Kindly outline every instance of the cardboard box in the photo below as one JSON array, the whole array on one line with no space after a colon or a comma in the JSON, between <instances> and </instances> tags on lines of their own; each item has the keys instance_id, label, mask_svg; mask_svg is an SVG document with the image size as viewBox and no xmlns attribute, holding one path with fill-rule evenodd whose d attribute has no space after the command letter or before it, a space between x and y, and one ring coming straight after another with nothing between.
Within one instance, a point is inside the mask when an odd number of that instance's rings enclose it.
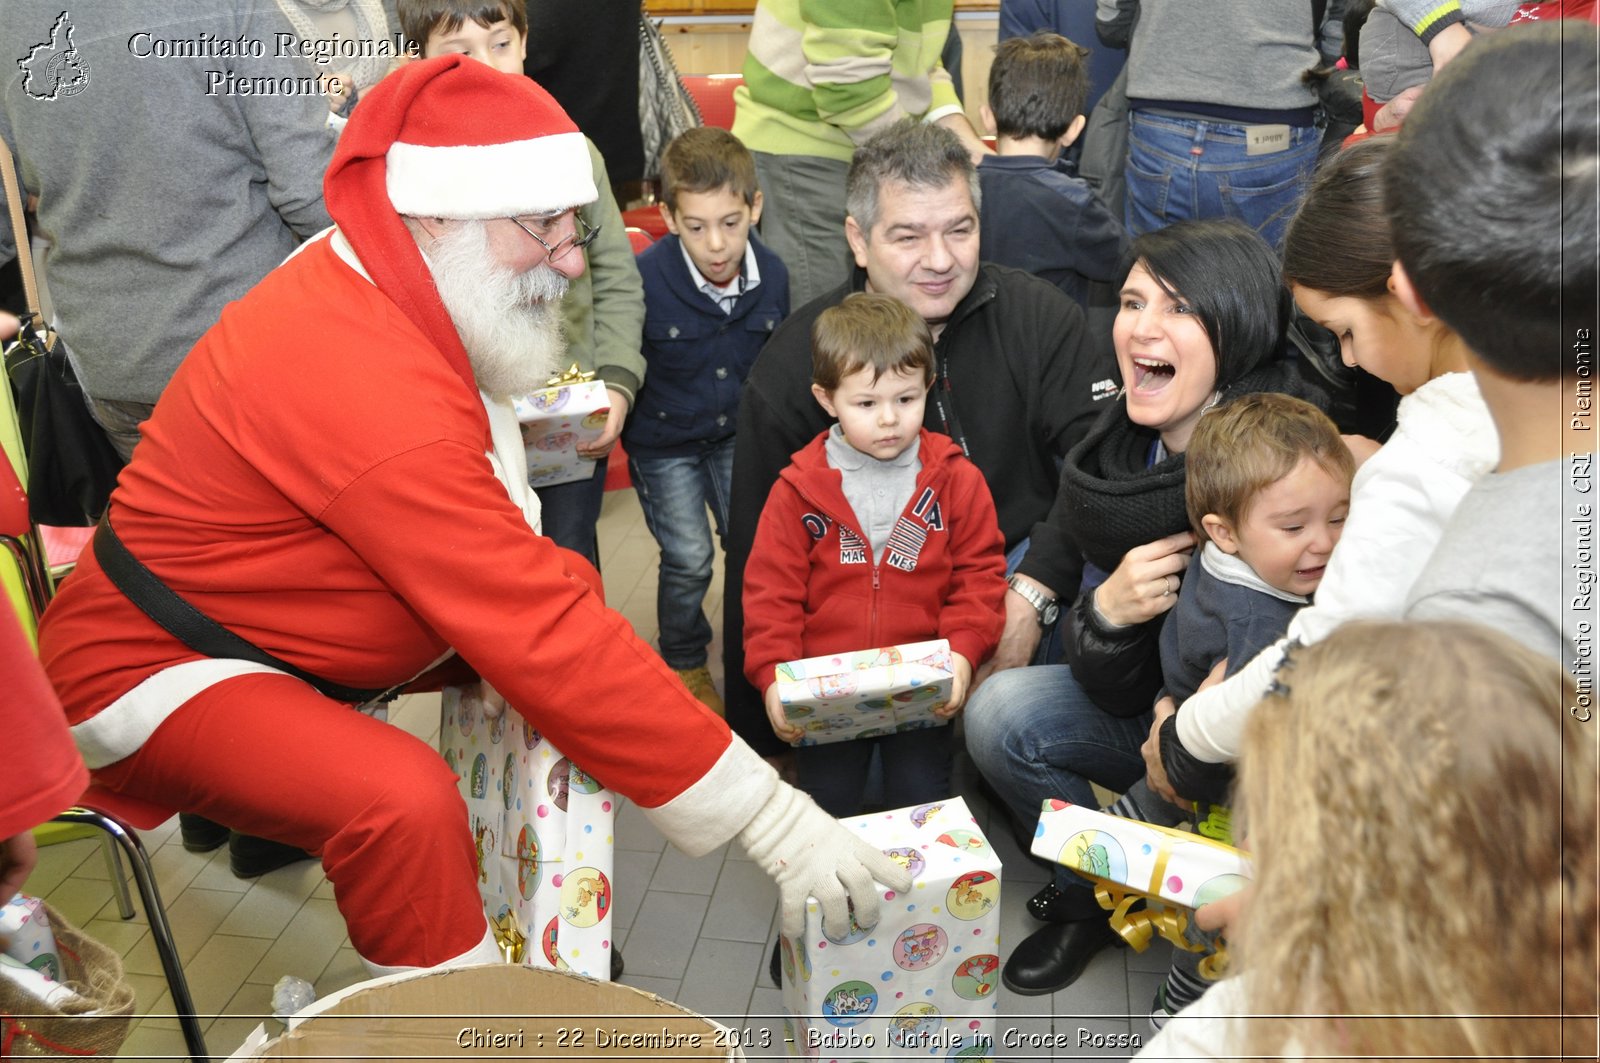
<instances>
[{"instance_id":1,"label":"cardboard box","mask_svg":"<svg viewBox=\"0 0 1600 1063\"><path fill-rule=\"evenodd\" d=\"M1055 799L1044 801L1031 852L1063 865L1095 883L1098 900L1111 913L1110 924L1140 952L1156 933L1190 952L1208 951L1211 946L1189 933L1190 911L1236 892L1253 877L1248 854L1204 836L1119 817ZM1201 973L1221 975L1226 961L1226 951L1218 946ZM1134 901L1159 902L1135 908Z\"/></svg>"},{"instance_id":2,"label":"cardboard box","mask_svg":"<svg viewBox=\"0 0 1600 1063\"><path fill-rule=\"evenodd\" d=\"M232 1057L231 1061L289 1059L394 1059L448 1061L477 1058L514 1059L648 1059L743 1060L738 1033L644 991L569 974L514 965L487 965L405 973L363 982L325 998L288 1020L288 1030L275 1038L259 1027Z\"/></svg>"},{"instance_id":3,"label":"cardboard box","mask_svg":"<svg viewBox=\"0 0 1600 1063\"><path fill-rule=\"evenodd\" d=\"M915 880L906 896L880 888L880 922L868 932L853 923L847 928L823 927L819 903L809 899L805 934L801 940L780 939L790 1055L839 1063L865 1059L987 1059L992 1053L1000 980L1000 862L960 797L941 802L846 820L845 825L907 866Z\"/></svg>"},{"instance_id":4,"label":"cardboard box","mask_svg":"<svg viewBox=\"0 0 1600 1063\"><path fill-rule=\"evenodd\" d=\"M949 702L953 673L949 641L941 639L823 656L779 664L776 675L780 696L789 720L807 732L795 745L818 745L949 723L932 714Z\"/></svg>"},{"instance_id":5,"label":"cardboard box","mask_svg":"<svg viewBox=\"0 0 1600 1063\"><path fill-rule=\"evenodd\" d=\"M552 386L514 400L514 408L523 428L523 436L530 486L540 488L587 479L594 475L596 462L578 456L577 446L596 441L603 433L609 413L610 399L603 384L598 379Z\"/></svg>"},{"instance_id":6,"label":"cardboard box","mask_svg":"<svg viewBox=\"0 0 1600 1063\"><path fill-rule=\"evenodd\" d=\"M456 688L446 688L441 697L440 746L447 762L457 774L476 848L480 890L486 913L504 944L509 936L520 940L520 959L524 964L573 971L603 980L609 977L612 936L614 795L567 758L512 708L489 719Z\"/></svg>"}]
</instances>

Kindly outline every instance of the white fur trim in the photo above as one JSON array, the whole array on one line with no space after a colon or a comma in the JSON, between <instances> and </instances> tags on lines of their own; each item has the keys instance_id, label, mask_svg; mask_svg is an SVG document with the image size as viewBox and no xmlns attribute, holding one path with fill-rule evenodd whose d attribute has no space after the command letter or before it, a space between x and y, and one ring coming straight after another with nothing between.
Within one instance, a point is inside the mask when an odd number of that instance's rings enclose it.
<instances>
[{"instance_id":1,"label":"white fur trim","mask_svg":"<svg viewBox=\"0 0 1600 1063\"><path fill-rule=\"evenodd\" d=\"M738 835L767 803L778 783L777 772L735 733L728 747L705 775L676 797L661 806L641 809L670 842L690 857L701 856Z\"/></svg>"},{"instance_id":2,"label":"white fur trim","mask_svg":"<svg viewBox=\"0 0 1600 1063\"><path fill-rule=\"evenodd\" d=\"M596 201L598 195L593 176L593 166L583 135L575 131L494 145L437 147L395 142L386 153L386 182L389 199L397 213L407 216L475 220L554 212Z\"/></svg>"},{"instance_id":3,"label":"white fur trim","mask_svg":"<svg viewBox=\"0 0 1600 1063\"><path fill-rule=\"evenodd\" d=\"M409 966L385 966L358 956L374 978L398 975L428 970L487 964L506 964L505 958L496 940L493 929L486 925L484 936L476 946L461 954L428 968Z\"/></svg>"},{"instance_id":4,"label":"white fur trim","mask_svg":"<svg viewBox=\"0 0 1600 1063\"><path fill-rule=\"evenodd\" d=\"M235 676L263 673L287 675L279 670L263 665L236 659L203 659L173 666L154 673L95 715L71 728L72 736L87 766L96 769L117 762L137 751L164 720L191 698L212 685Z\"/></svg>"}]
</instances>

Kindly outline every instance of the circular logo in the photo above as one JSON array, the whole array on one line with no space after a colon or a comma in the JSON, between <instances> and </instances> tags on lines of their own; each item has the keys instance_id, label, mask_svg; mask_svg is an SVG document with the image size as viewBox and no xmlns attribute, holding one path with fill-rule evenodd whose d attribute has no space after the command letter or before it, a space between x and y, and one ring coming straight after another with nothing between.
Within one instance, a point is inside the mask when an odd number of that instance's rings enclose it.
<instances>
[{"instance_id":1,"label":"circular logo","mask_svg":"<svg viewBox=\"0 0 1600 1063\"><path fill-rule=\"evenodd\" d=\"M809 678L807 682L811 696L824 700L846 698L856 693L857 684L853 675L848 672Z\"/></svg>"},{"instance_id":2,"label":"circular logo","mask_svg":"<svg viewBox=\"0 0 1600 1063\"><path fill-rule=\"evenodd\" d=\"M504 809L508 811L512 808L515 798L514 790L515 790L514 782L516 775L516 764L514 755L507 754L504 764L501 786Z\"/></svg>"},{"instance_id":3,"label":"circular logo","mask_svg":"<svg viewBox=\"0 0 1600 1063\"><path fill-rule=\"evenodd\" d=\"M917 807L910 815L911 822L918 828L925 826L927 819L934 815L942 809L942 803L936 803Z\"/></svg>"},{"instance_id":4,"label":"circular logo","mask_svg":"<svg viewBox=\"0 0 1600 1063\"><path fill-rule=\"evenodd\" d=\"M585 794L595 794L601 789L600 783L576 765L570 765L569 782L569 791Z\"/></svg>"},{"instance_id":5,"label":"circular logo","mask_svg":"<svg viewBox=\"0 0 1600 1063\"><path fill-rule=\"evenodd\" d=\"M611 887L605 875L594 867L580 867L565 876L560 887L560 913L563 920L575 927L584 928L596 925L609 914L611 905Z\"/></svg>"},{"instance_id":6,"label":"circular logo","mask_svg":"<svg viewBox=\"0 0 1600 1063\"><path fill-rule=\"evenodd\" d=\"M788 938L780 936L779 940L782 963L785 980L792 984L797 981L797 973L793 946Z\"/></svg>"},{"instance_id":7,"label":"circular logo","mask_svg":"<svg viewBox=\"0 0 1600 1063\"><path fill-rule=\"evenodd\" d=\"M1000 886L995 874L983 871L974 871L961 876L955 880L947 894L946 902L949 913L959 919L970 921L978 919L997 908Z\"/></svg>"},{"instance_id":8,"label":"circular logo","mask_svg":"<svg viewBox=\"0 0 1600 1063\"><path fill-rule=\"evenodd\" d=\"M938 842L960 850L976 852L982 851L987 847L984 839L974 831L966 830L952 830L937 837Z\"/></svg>"},{"instance_id":9,"label":"circular logo","mask_svg":"<svg viewBox=\"0 0 1600 1063\"><path fill-rule=\"evenodd\" d=\"M906 846L884 850L885 854L910 872L914 879L920 876L926 865L925 859L920 851L914 847Z\"/></svg>"},{"instance_id":10,"label":"circular logo","mask_svg":"<svg viewBox=\"0 0 1600 1063\"><path fill-rule=\"evenodd\" d=\"M1100 830L1085 830L1076 833L1068 838L1062 849L1057 861L1065 866L1093 876L1114 881L1125 882L1128 876L1128 862L1122 846L1112 835Z\"/></svg>"},{"instance_id":11,"label":"circular logo","mask_svg":"<svg viewBox=\"0 0 1600 1063\"><path fill-rule=\"evenodd\" d=\"M506 712L502 711L498 716L488 718L488 733L492 744L499 744L503 739L506 726Z\"/></svg>"},{"instance_id":12,"label":"circular logo","mask_svg":"<svg viewBox=\"0 0 1600 1063\"><path fill-rule=\"evenodd\" d=\"M540 937L540 944L541 950L547 962L556 970L568 970L569 966L560 955L557 946L558 921L557 917L552 917L546 925Z\"/></svg>"},{"instance_id":13,"label":"circular logo","mask_svg":"<svg viewBox=\"0 0 1600 1063\"><path fill-rule=\"evenodd\" d=\"M958 966L952 979L952 988L959 997L970 1000L986 999L994 994L999 984L1000 961L996 955L987 954L971 957Z\"/></svg>"},{"instance_id":14,"label":"circular logo","mask_svg":"<svg viewBox=\"0 0 1600 1063\"><path fill-rule=\"evenodd\" d=\"M523 899L530 899L537 889L541 876L541 864L538 837L529 825L525 824L520 828L516 843L517 873L518 890Z\"/></svg>"},{"instance_id":15,"label":"circular logo","mask_svg":"<svg viewBox=\"0 0 1600 1063\"><path fill-rule=\"evenodd\" d=\"M443 754L447 766L452 773L459 777L461 773L458 766L458 756L457 751L453 748L447 748Z\"/></svg>"},{"instance_id":16,"label":"circular logo","mask_svg":"<svg viewBox=\"0 0 1600 1063\"><path fill-rule=\"evenodd\" d=\"M561 410L567 403L571 396L571 390L565 386L533 392L530 398L535 409L547 413Z\"/></svg>"},{"instance_id":17,"label":"circular logo","mask_svg":"<svg viewBox=\"0 0 1600 1063\"><path fill-rule=\"evenodd\" d=\"M908 971L921 971L931 966L943 957L948 947L948 936L943 929L934 924L920 923L912 926L900 934L894 946L893 959L897 966Z\"/></svg>"},{"instance_id":18,"label":"circular logo","mask_svg":"<svg viewBox=\"0 0 1600 1063\"><path fill-rule=\"evenodd\" d=\"M571 771L570 761L564 756L551 767L546 784L548 793L555 805L563 812L567 811Z\"/></svg>"},{"instance_id":19,"label":"circular logo","mask_svg":"<svg viewBox=\"0 0 1600 1063\"><path fill-rule=\"evenodd\" d=\"M468 737L472 734L476 720L476 711L464 697L457 701L457 723L463 737Z\"/></svg>"},{"instance_id":20,"label":"circular logo","mask_svg":"<svg viewBox=\"0 0 1600 1063\"><path fill-rule=\"evenodd\" d=\"M939 1027L941 1015L934 1005L924 1002L916 1002L902 1007L890 1021L887 1033L890 1042L894 1047L916 1049L926 1047Z\"/></svg>"},{"instance_id":21,"label":"circular logo","mask_svg":"<svg viewBox=\"0 0 1600 1063\"><path fill-rule=\"evenodd\" d=\"M828 940L838 945L847 945L863 939L868 933L868 929L860 926L856 919L853 904L847 900L847 926L842 932L836 933L837 928L830 927L824 920L823 931Z\"/></svg>"},{"instance_id":22,"label":"circular logo","mask_svg":"<svg viewBox=\"0 0 1600 1063\"><path fill-rule=\"evenodd\" d=\"M473 798L481 799L486 797L488 782L488 773L486 755L480 752L474 759L471 771L470 782L470 791Z\"/></svg>"},{"instance_id":23,"label":"circular logo","mask_svg":"<svg viewBox=\"0 0 1600 1063\"><path fill-rule=\"evenodd\" d=\"M844 1027L855 1026L875 1011L878 1001L877 990L867 982L856 980L841 983L828 992L822 1003L822 1015L835 1026Z\"/></svg>"},{"instance_id":24,"label":"circular logo","mask_svg":"<svg viewBox=\"0 0 1600 1063\"><path fill-rule=\"evenodd\" d=\"M603 428L608 420L609 414L609 409L600 409L592 412L583 418L581 423L584 428L590 429Z\"/></svg>"},{"instance_id":25,"label":"circular logo","mask_svg":"<svg viewBox=\"0 0 1600 1063\"><path fill-rule=\"evenodd\" d=\"M522 725L524 746L529 750L533 750L540 740L540 734L528 720L524 719Z\"/></svg>"}]
</instances>

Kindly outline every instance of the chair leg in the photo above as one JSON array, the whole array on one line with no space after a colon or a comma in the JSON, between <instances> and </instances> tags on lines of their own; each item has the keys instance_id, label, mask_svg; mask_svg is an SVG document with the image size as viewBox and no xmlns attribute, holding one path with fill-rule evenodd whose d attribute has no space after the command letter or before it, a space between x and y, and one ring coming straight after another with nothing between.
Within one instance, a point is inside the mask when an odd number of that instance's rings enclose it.
<instances>
[{"instance_id":1,"label":"chair leg","mask_svg":"<svg viewBox=\"0 0 1600 1063\"><path fill-rule=\"evenodd\" d=\"M135 916L135 912L118 852L109 833L101 833L101 847L117 901L120 917L124 920L130 920Z\"/></svg>"},{"instance_id":2,"label":"chair leg","mask_svg":"<svg viewBox=\"0 0 1600 1063\"><path fill-rule=\"evenodd\" d=\"M146 913L154 943L160 959L192 1063L211 1063L201 1028L159 893L147 852L136 833L127 829L117 820L91 809L75 807L54 817L58 821L86 824L102 830L118 844L126 855Z\"/></svg>"}]
</instances>

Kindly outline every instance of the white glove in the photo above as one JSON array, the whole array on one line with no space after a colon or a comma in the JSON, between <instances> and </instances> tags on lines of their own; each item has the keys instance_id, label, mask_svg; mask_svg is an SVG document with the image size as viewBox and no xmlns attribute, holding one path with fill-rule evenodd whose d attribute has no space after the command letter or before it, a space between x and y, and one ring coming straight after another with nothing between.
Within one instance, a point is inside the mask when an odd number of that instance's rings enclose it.
<instances>
[{"instance_id":1,"label":"white glove","mask_svg":"<svg viewBox=\"0 0 1600 1063\"><path fill-rule=\"evenodd\" d=\"M822 909L825 924L840 933L848 926L852 907L855 921L862 929L875 926L879 918L879 893L874 878L899 893L911 889L912 877L908 870L848 830L817 806L808 795L780 781L773 793L738 837L749 856L775 880L780 891L781 933L794 939L804 932L807 897L816 897Z\"/></svg>"}]
</instances>

